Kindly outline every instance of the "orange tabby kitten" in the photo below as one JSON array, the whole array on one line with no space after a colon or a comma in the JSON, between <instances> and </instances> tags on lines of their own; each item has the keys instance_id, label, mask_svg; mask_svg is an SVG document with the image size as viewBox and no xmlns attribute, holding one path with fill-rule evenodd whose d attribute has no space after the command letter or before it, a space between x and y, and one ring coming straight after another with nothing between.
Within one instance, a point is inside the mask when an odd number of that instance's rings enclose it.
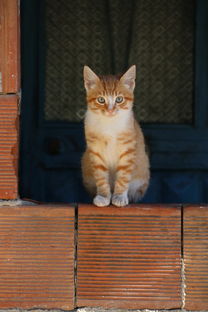
<instances>
[{"instance_id":1,"label":"orange tabby kitten","mask_svg":"<svg viewBox=\"0 0 208 312\"><path fill-rule=\"evenodd\" d=\"M85 131L87 147L82 159L82 164L83 180L86 187L95 197L93 201L96 206L107 206L111 203L116 206L125 206L131 201L135 202L143 196L148 186L149 180L149 161L145 149L144 138L140 127L134 117L132 109L133 105L136 73L136 67L134 64L127 72L120 77L112 76L107 76L99 77L87 66L84 67L84 81L87 94L87 101L88 107L85 119Z\"/></svg>"}]
</instances>

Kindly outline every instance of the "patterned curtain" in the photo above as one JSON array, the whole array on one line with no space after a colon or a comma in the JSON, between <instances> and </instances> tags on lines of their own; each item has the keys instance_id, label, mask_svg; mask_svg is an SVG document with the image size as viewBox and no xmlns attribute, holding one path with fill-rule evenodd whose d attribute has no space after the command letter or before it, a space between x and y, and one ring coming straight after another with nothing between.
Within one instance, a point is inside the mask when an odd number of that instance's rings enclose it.
<instances>
[{"instance_id":1,"label":"patterned curtain","mask_svg":"<svg viewBox=\"0 0 208 312\"><path fill-rule=\"evenodd\" d=\"M193 69L194 53L194 1L189 0L84 0L45 0L45 35L46 39L45 72L45 120L81 121L86 108L82 74L84 64L89 66L98 74L121 73L133 64L137 64L137 81L135 95L135 112L138 119L145 123L192 123L193 105L193 87L194 73Z\"/></svg>"}]
</instances>

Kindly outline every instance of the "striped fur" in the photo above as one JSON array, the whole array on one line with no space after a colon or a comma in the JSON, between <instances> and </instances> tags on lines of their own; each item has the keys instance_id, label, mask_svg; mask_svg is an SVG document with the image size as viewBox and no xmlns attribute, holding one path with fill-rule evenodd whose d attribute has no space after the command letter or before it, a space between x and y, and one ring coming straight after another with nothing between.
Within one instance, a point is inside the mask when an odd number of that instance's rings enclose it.
<instances>
[{"instance_id":1,"label":"striped fur","mask_svg":"<svg viewBox=\"0 0 208 312\"><path fill-rule=\"evenodd\" d=\"M122 77L110 76L98 77L89 67L84 66L84 79L87 96L87 101L88 107L85 119L85 132L87 147L82 159L82 170L84 183L89 192L94 195L94 204L98 206L104 206L108 205L112 202L115 206L124 206L130 202L136 202L144 196L149 183L149 161L145 149L144 138L140 127L134 117L132 109L133 105L135 80L135 66L132 66Z\"/></svg>"}]
</instances>

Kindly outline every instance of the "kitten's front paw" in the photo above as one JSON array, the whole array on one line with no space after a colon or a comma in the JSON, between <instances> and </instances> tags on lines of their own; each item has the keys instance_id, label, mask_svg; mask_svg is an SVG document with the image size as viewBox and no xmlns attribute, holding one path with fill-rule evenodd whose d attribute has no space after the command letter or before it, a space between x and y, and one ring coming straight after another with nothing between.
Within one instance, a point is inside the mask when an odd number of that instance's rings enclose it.
<instances>
[{"instance_id":1,"label":"kitten's front paw","mask_svg":"<svg viewBox=\"0 0 208 312\"><path fill-rule=\"evenodd\" d=\"M110 203L110 197L105 197L100 195L96 195L93 200L94 205L98 206L99 207L108 206Z\"/></svg>"},{"instance_id":2,"label":"kitten's front paw","mask_svg":"<svg viewBox=\"0 0 208 312\"><path fill-rule=\"evenodd\" d=\"M112 198L112 204L119 207L128 205L129 202L127 194L126 193L124 194L114 194Z\"/></svg>"}]
</instances>

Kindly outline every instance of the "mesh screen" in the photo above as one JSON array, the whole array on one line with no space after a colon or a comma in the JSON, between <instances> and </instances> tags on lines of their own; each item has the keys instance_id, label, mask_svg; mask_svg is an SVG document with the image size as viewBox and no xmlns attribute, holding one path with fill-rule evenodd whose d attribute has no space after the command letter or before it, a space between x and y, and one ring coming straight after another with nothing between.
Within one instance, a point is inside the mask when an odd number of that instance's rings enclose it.
<instances>
[{"instance_id":1,"label":"mesh screen","mask_svg":"<svg viewBox=\"0 0 208 312\"><path fill-rule=\"evenodd\" d=\"M192 123L193 95L193 75L194 13L194 1L186 0L101 0L58 0L45 0L46 6L46 61L45 84L45 120L56 120L79 121L83 118L86 107L82 73L84 64L89 66L98 74L121 73L133 64L137 64L137 79L135 95L135 112L138 119L143 122L164 123Z\"/></svg>"}]
</instances>

